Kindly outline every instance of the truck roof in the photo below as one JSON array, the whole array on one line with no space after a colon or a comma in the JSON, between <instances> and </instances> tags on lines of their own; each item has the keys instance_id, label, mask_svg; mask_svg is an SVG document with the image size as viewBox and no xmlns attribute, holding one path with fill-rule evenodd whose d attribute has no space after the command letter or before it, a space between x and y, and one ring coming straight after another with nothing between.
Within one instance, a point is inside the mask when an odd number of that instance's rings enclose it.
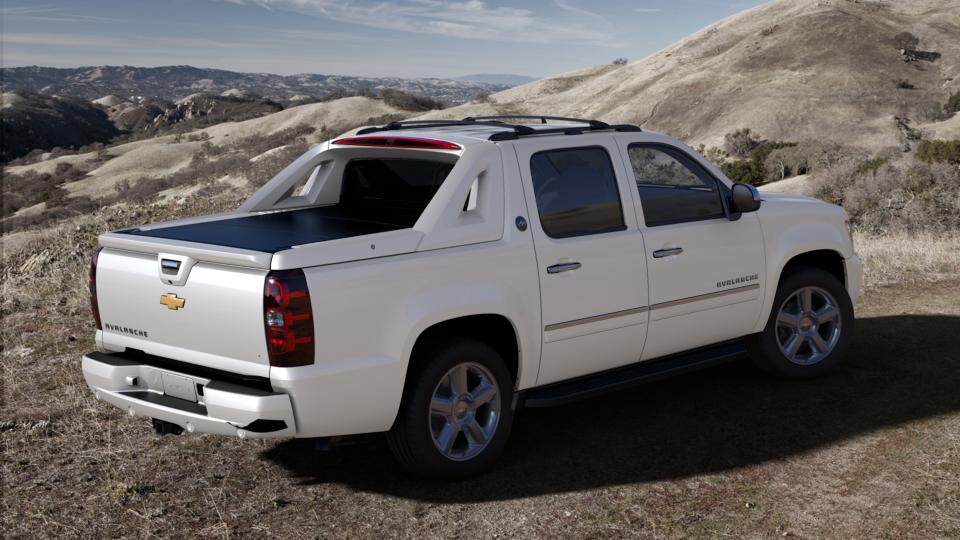
<instances>
[{"instance_id":1,"label":"truck roof","mask_svg":"<svg viewBox=\"0 0 960 540\"><path fill-rule=\"evenodd\" d=\"M559 135L570 135L602 131L622 131L637 132L642 131L639 127L627 124L612 125L596 120L548 116L504 115L502 116L470 117L459 120L447 120L443 119L393 122L382 126L364 128L357 132L356 136L399 137L440 137L444 140L464 144L473 144L481 142L516 140L523 137ZM524 120L520 123L506 122L507 119Z\"/></svg>"}]
</instances>

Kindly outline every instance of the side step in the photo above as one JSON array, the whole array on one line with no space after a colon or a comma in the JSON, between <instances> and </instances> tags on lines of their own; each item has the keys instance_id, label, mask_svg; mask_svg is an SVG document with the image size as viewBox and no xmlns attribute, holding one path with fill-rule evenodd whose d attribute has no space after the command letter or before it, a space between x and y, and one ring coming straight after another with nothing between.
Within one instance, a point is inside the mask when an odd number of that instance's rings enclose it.
<instances>
[{"instance_id":1,"label":"side step","mask_svg":"<svg viewBox=\"0 0 960 540\"><path fill-rule=\"evenodd\" d=\"M529 390L519 393L515 408L528 407L533 408L557 406L646 383L716 365L744 357L746 352L743 342L738 340L635 364Z\"/></svg>"}]
</instances>

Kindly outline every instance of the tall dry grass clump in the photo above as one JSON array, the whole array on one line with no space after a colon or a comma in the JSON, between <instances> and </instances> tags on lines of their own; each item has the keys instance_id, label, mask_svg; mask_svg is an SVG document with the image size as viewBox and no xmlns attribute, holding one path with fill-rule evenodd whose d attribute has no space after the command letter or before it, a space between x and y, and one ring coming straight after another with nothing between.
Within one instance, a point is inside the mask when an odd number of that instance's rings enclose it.
<instances>
[{"instance_id":1,"label":"tall dry grass clump","mask_svg":"<svg viewBox=\"0 0 960 540\"><path fill-rule=\"evenodd\" d=\"M960 278L960 231L937 233L913 233L901 232L879 235L855 234L855 249L864 261L864 287L871 287L895 283L906 283Z\"/></svg>"}]
</instances>

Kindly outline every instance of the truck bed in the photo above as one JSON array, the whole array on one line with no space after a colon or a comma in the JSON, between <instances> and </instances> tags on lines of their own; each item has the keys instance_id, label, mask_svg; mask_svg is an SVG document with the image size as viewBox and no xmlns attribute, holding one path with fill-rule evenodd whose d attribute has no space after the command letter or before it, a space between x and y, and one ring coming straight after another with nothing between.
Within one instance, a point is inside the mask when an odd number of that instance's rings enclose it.
<instances>
[{"instance_id":1,"label":"truck bed","mask_svg":"<svg viewBox=\"0 0 960 540\"><path fill-rule=\"evenodd\" d=\"M389 207L354 209L344 208L341 204L251 215L240 215L234 218L148 229L131 229L117 232L132 235L185 241L273 253L300 245L409 228L413 226L420 213L420 209Z\"/></svg>"}]
</instances>

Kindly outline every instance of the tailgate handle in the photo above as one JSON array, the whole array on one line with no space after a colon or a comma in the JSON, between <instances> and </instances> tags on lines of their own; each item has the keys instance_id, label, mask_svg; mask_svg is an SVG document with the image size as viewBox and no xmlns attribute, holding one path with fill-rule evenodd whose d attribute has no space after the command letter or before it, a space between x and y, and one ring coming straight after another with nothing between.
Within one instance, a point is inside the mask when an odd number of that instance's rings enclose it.
<instances>
[{"instance_id":1,"label":"tailgate handle","mask_svg":"<svg viewBox=\"0 0 960 540\"><path fill-rule=\"evenodd\" d=\"M181 261L174 260L170 259L161 259L161 269L164 274L169 274L176 275L178 272L181 265Z\"/></svg>"},{"instance_id":2,"label":"tailgate handle","mask_svg":"<svg viewBox=\"0 0 960 540\"><path fill-rule=\"evenodd\" d=\"M197 260L187 256L165 253L161 253L157 255L158 261L158 270L159 278L165 285L184 286L192 268L197 262Z\"/></svg>"}]
</instances>

